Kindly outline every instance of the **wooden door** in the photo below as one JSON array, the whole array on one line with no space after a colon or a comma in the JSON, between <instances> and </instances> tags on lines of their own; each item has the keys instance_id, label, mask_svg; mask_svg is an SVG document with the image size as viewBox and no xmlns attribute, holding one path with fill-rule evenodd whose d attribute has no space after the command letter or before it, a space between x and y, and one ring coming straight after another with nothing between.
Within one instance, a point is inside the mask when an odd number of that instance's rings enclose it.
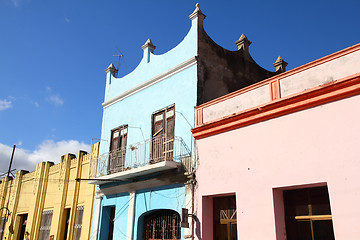
<instances>
[{"instance_id":1,"label":"wooden door","mask_svg":"<svg viewBox=\"0 0 360 240\"><path fill-rule=\"evenodd\" d=\"M109 157L108 170L108 174L119 172L124 170L126 152L127 136L127 132L128 128L127 125L125 125L118 128L112 130L111 135L111 139Z\"/></svg>"},{"instance_id":2,"label":"wooden door","mask_svg":"<svg viewBox=\"0 0 360 240\"><path fill-rule=\"evenodd\" d=\"M154 163L166 160L173 160L174 139L175 117L175 110L174 106L170 106L153 114L152 117L152 128L151 159L151 163Z\"/></svg>"},{"instance_id":3,"label":"wooden door","mask_svg":"<svg viewBox=\"0 0 360 240\"><path fill-rule=\"evenodd\" d=\"M164 150L163 145L163 141L165 130L165 110L162 110L152 115L152 129L151 150L151 163L156 163L164 160L164 156L163 152Z\"/></svg>"},{"instance_id":4,"label":"wooden door","mask_svg":"<svg viewBox=\"0 0 360 240\"><path fill-rule=\"evenodd\" d=\"M164 151L166 160L172 160L173 158L174 144L174 140L175 120L175 111L174 106L169 108L166 111L165 118L166 116L166 129L164 147Z\"/></svg>"}]
</instances>

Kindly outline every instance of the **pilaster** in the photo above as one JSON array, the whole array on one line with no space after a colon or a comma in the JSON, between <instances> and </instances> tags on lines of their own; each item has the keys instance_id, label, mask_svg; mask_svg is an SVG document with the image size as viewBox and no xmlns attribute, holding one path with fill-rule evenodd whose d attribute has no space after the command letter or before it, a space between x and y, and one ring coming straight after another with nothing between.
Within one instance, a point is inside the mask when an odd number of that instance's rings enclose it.
<instances>
[{"instance_id":1,"label":"pilaster","mask_svg":"<svg viewBox=\"0 0 360 240\"><path fill-rule=\"evenodd\" d=\"M28 220L29 219L33 220L28 224L31 226L30 235L30 239L38 239L39 230L41 222L42 213L43 211L47 185L48 179L48 175L50 166L54 164L51 162L42 162L37 164L35 174L33 193L36 197L32 199L35 201L32 204L33 208L30 208Z\"/></svg>"},{"instance_id":2,"label":"pilaster","mask_svg":"<svg viewBox=\"0 0 360 240\"><path fill-rule=\"evenodd\" d=\"M91 239L93 240L97 240L98 238L99 224L100 216L100 212L102 197L102 195L100 195L97 193L95 201L95 207L93 223L93 231L91 235L92 236Z\"/></svg>"},{"instance_id":3,"label":"pilaster","mask_svg":"<svg viewBox=\"0 0 360 240\"><path fill-rule=\"evenodd\" d=\"M74 225L76 214L80 186L80 182L79 181L75 181L74 193L73 194L73 199L71 207L70 222L69 220L68 234L67 239L72 239L74 229ZM84 157L87 153L83 151L79 151L78 154L76 170L76 178L81 178L82 166L82 162Z\"/></svg>"},{"instance_id":4,"label":"pilaster","mask_svg":"<svg viewBox=\"0 0 360 240\"><path fill-rule=\"evenodd\" d=\"M129 192L129 200L128 213L127 230L127 235L126 233L127 239L133 239L134 220L135 205L136 197L136 191L131 191L133 192Z\"/></svg>"},{"instance_id":5,"label":"pilaster","mask_svg":"<svg viewBox=\"0 0 360 240\"><path fill-rule=\"evenodd\" d=\"M59 197L60 201L56 204L54 204L53 216L53 220L52 223L57 223L57 225L51 225L55 227L51 227L50 235L54 235L56 240L59 240L63 238L63 233L62 229L66 227L61 223L65 222L61 220L63 220L64 215L67 196L68 187L69 181L69 177L71 161L72 159L76 158L76 156L72 154L67 154L61 157L61 159L59 173L60 182L59 187Z\"/></svg>"},{"instance_id":6,"label":"pilaster","mask_svg":"<svg viewBox=\"0 0 360 240\"><path fill-rule=\"evenodd\" d=\"M148 64L150 61L150 57L152 53L153 55L153 53L156 48L156 46L154 46L150 38L149 38L142 47L143 51L144 49L143 58L147 59L146 60Z\"/></svg>"},{"instance_id":7,"label":"pilaster","mask_svg":"<svg viewBox=\"0 0 360 240\"><path fill-rule=\"evenodd\" d=\"M9 222L9 226L12 226L13 230L13 234L10 233L7 239L11 240L13 239L17 239L17 237L18 231L17 231L19 224L17 216L17 208L20 196L19 196L21 188L22 181L22 177L26 172L21 170L16 173L16 174L15 178L13 182L13 187L12 192L9 193L10 200L9 203L9 207L8 207L11 213L11 218L7 221Z\"/></svg>"}]
</instances>

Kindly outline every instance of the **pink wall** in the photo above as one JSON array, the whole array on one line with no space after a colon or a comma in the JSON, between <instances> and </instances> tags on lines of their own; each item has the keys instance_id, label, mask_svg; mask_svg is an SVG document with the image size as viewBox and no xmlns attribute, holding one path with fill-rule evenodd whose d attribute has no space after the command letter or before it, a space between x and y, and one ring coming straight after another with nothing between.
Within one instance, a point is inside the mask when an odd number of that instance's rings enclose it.
<instances>
[{"instance_id":1,"label":"pink wall","mask_svg":"<svg viewBox=\"0 0 360 240\"><path fill-rule=\"evenodd\" d=\"M206 211L210 205L209 196L236 192L238 239L285 239L282 198L281 189L296 186L309 184L328 185L335 235L336 239L360 239L360 222L358 218L360 214L360 116L359 108L360 104L360 95L337 101L237 129L197 140L196 144L198 153L197 186L195 193L195 210L201 224L202 240L212 240L212 213Z\"/></svg>"}]
</instances>

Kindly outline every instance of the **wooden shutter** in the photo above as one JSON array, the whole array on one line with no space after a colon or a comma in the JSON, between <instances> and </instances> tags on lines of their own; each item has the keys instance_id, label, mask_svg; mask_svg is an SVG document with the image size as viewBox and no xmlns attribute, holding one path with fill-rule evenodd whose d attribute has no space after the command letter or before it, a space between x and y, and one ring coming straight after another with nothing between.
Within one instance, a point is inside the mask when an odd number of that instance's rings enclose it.
<instances>
[{"instance_id":1,"label":"wooden shutter","mask_svg":"<svg viewBox=\"0 0 360 240\"><path fill-rule=\"evenodd\" d=\"M152 142L151 149L152 147L151 154L151 162L154 163L159 162L164 160L163 147L163 141L165 130L165 110L163 110L153 114L152 119Z\"/></svg>"},{"instance_id":2,"label":"wooden shutter","mask_svg":"<svg viewBox=\"0 0 360 240\"><path fill-rule=\"evenodd\" d=\"M152 114L152 130L151 159L150 163L154 163L167 160L172 160L173 158L174 139L175 117L175 106L173 105Z\"/></svg>"},{"instance_id":3,"label":"wooden shutter","mask_svg":"<svg viewBox=\"0 0 360 240\"><path fill-rule=\"evenodd\" d=\"M166 135L164 145L164 151L166 159L167 160L171 160L173 159L174 141L175 120L175 110L174 105L166 110Z\"/></svg>"},{"instance_id":4,"label":"wooden shutter","mask_svg":"<svg viewBox=\"0 0 360 240\"><path fill-rule=\"evenodd\" d=\"M123 171L125 163L126 152L127 138L128 128L127 124L112 130L111 133L110 150L109 154L108 169L108 174L110 174L118 172Z\"/></svg>"}]
</instances>

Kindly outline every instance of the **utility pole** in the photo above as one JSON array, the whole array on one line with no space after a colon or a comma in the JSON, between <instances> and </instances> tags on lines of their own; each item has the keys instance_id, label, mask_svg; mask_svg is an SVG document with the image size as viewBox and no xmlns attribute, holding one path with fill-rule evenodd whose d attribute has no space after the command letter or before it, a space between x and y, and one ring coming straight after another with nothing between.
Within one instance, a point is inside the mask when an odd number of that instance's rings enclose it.
<instances>
[{"instance_id":1,"label":"utility pole","mask_svg":"<svg viewBox=\"0 0 360 240\"><path fill-rule=\"evenodd\" d=\"M17 145L13 145L13 149L10 162L8 171L7 176L8 178L10 176L12 163L13 161L14 154L16 146Z\"/></svg>"}]
</instances>

